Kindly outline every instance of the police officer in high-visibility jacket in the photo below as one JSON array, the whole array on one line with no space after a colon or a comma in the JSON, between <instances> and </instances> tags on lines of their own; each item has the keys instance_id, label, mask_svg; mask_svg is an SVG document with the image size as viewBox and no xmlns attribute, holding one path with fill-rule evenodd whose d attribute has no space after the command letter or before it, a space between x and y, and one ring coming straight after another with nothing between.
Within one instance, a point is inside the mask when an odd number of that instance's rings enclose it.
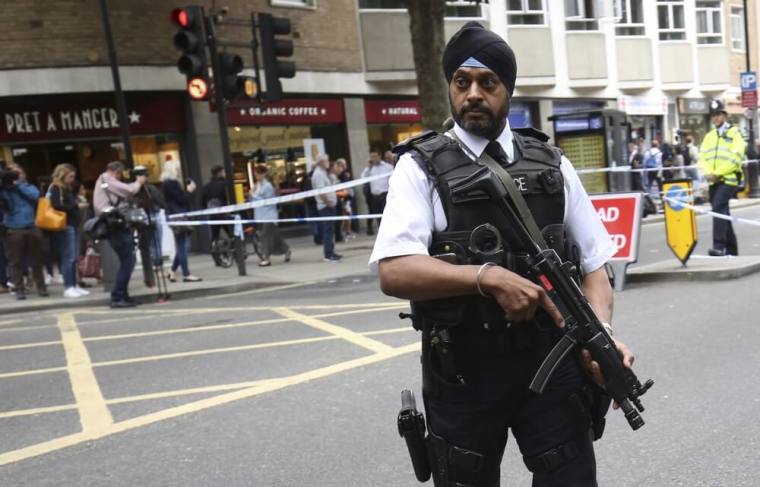
<instances>
[{"instance_id":1,"label":"police officer in high-visibility jacket","mask_svg":"<svg viewBox=\"0 0 760 487\"><path fill-rule=\"evenodd\" d=\"M718 100L712 100L710 104L710 116L713 127L703 140L700 148L699 163L700 169L709 183L709 194L713 212L726 215L730 215L729 206L729 201L736 196L738 189L742 182L743 172L742 164L744 159L746 145L740 130L728 122L724 104ZM731 221L717 218L713 218L713 246L707 251L710 256L738 255L738 245Z\"/></svg>"}]
</instances>

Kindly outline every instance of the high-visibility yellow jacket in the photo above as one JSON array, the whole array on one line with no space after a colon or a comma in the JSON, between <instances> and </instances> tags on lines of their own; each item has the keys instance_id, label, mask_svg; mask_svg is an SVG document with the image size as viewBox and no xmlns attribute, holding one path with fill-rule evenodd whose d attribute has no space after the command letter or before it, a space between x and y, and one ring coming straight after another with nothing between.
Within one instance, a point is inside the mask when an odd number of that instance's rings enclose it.
<instances>
[{"instance_id":1,"label":"high-visibility yellow jacket","mask_svg":"<svg viewBox=\"0 0 760 487\"><path fill-rule=\"evenodd\" d=\"M746 145L742 135L738 128L734 126L730 126L722 137L718 135L718 131L715 127L705 136L700 147L699 166L703 174L707 175L712 174L718 176L723 183L733 186L738 186L745 153Z\"/></svg>"}]
</instances>

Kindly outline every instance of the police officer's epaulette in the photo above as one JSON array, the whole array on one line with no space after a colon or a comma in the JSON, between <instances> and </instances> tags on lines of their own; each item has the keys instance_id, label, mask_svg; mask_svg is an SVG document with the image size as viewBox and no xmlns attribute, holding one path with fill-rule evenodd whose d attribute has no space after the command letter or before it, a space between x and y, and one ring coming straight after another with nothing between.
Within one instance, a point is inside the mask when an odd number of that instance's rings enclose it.
<instances>
[{"instance_id":1,"label":"police officer's epaulette","mask_svg":"<svg viewBox=\"0 0 760 487\"><path fill-rule=\"evenodd\" d=\"M557 166L561 161L562 152L559 148L548 143L549 137L546 133L531 127L513 129L513 135L517 146L523 157L533 160L544 160L540 153L547 155Z\"/></svg>"},{"instance_id":2,"label":"police officer's epaulette","mask_svg":"<svg viewBox=\"0 0 760 487\"><path fill-rule=\"evenodd\" d=\"M440 134L432 130L427 130L422 133L406 139L393 147L391 151L399 156L414 148L420 150L421 145L425 148L427 148L426 142L428 142L440 136Z\"/></svg>"}]
</instances>

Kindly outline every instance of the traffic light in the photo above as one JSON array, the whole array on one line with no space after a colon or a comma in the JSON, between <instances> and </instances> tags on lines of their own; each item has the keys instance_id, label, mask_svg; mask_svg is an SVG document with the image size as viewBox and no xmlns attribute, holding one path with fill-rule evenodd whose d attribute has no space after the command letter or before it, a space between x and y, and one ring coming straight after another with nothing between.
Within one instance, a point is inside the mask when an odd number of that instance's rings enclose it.
<instances>
[{"instance_id":1,"label":"traffic light","mask_svg":"<svg viewBox=\"0 0 760 487\"><path fill-rule=\"evenodd\" d=\"M174 45L182 53L177 63L178 70L186 75L188 93L193 99L200 100L205 99L209 92L208 65L206 50L206 43L203 11L201 7L193 6L175 9L171 12L171 19L180 28L174 37Z\"/></svg>"},{"instance_id":2,"label":"traffic light","mask_svg":"<svg viewBox=\"0 0 760 487\"><path fill-rule=\"evenodd\" d=\"M270 101L282 99L282 87L279 78L294 78L296 70L295 62L277 59L279 57L289 57L293 55L293 41L289 39L277 39L277 35L289 35L291 31L290 19L274 17L270 14L259 13L258 22L266 84L265 98Z\"/></svg>"},{"instance_id":3,"label":"traffic light","mask_svg":"<svg viewBox=\"0 0 760 487\"><path fill-rule=\"evenodd\" d=\"M258 88L253 77L245 76L238 76L244 67L243 59L238 55L224 52L219 55L219 65L220 71L218 79L222 93L224 99L231 100L242 97L255 97L258 93Z\"/></svg>"}]
</instances>

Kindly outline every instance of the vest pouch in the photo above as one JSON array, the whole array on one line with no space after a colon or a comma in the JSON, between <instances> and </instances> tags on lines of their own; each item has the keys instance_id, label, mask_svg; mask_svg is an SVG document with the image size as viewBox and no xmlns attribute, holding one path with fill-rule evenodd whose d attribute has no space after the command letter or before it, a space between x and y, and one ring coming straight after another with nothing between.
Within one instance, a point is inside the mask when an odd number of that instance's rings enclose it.
<instances>
[{"instance_id":1,"label":"vest pouch","mask_svg":"<svg viewBox=\"0 0 760 487\"><path fill-rule=\"evenodd\" d=\"M424 319L425 327L448 328L452 328L461 325L464 320L468 306L468 298L463 297L461 298L445 298L421 301L415 301L415 309Z\"/></svg>"},{"instance_id":2,"label":"vest pouch","mask_svg":"<svg viewBox=\"0 0 760 487\"><path fill-rule=\"evenodd\" d=\"M565 233L563 224L552 224L544 227L541 231L542 235L548 246L557 252L558 255L565 260Z\"/></svg>"},{"instance_id":3,"label":"vest pouch","mask_svg":"<svg viewBox=\"0 0 760 487\"><path fill-rule=\"evenodd\" d=\"M472 182L482 177L484 173L491 172L487 167L483 166L474 172L464 176L452 176L446 179L451 200L454 205L479 201L490 200L490 196L485 191L478 189L474 189L468 188Z\"/></svg>"}]
</instances>

